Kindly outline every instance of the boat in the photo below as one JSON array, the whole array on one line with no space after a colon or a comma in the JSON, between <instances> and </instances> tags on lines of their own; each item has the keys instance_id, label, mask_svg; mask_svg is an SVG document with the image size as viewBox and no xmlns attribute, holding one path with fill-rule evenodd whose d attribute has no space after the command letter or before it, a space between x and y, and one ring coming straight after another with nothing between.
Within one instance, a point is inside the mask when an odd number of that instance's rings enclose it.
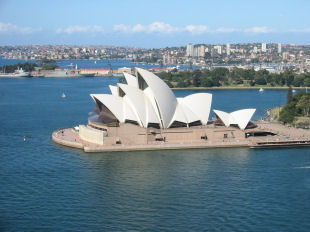
<instances>
[{"instance_id":1,"label":"boat","mask_svg":"<svg viewBox=\"0 0 310 232\"><path fill-rule=\"evenodd\" d=\"M66 97L65 93L62 93L61 97L63 98L67 98Z\"/></svg>"},{"instance_id":2,"label":"boat","mask_svg":"<svg viewBox=\"0 0 310 232\"><path fill-rule=\"evenodd\" d=\"M261 88L260 87L259 92L263 92L264 90L265 89Z\"/></svg>"},{"instance_id":3,"label":"boat","mask_svg":"<svg viewBox=\"0 0 310 232\"><path fill-rule=\"evenodd\" d=\"M16 72L13 73L0 73L0 77L9 77L7 78L14 77L12 78L17 77L29 77L30 75L30 73L28 72L26 72L21 68L14 71Z\"/></svg>"},{"instance_id":4,"label":"boat","mask_svg":"<svg viewBox=\"0 0 310 232\"><path fill-rule=\"evenodd\" d=\"M291 91L294 93L297 91L295 89Z\"/></svg>"},{"instance_id":5,"label":"boat","mask_svg":"<svg viewBox=\"0 0 310 232\"><path fill-rule=\"evenodd\" d=\"M44 75L44 77L48 77L63 78L71 78L82 77L82 76L79 71L80 70L74 69L65 70L63 69L55 69L55 71L51 73Z\"/></svg>"},{"instance_id":6,"label":"boat","mask_svg":"<svg viewBox=\"0 0 310 232\"><path fill-rule=\"evenodd\" d=\"M95 77L96 73L83 73L85 74L80 74L82 78L83 77Z\"/></svg>"}]
</instances>

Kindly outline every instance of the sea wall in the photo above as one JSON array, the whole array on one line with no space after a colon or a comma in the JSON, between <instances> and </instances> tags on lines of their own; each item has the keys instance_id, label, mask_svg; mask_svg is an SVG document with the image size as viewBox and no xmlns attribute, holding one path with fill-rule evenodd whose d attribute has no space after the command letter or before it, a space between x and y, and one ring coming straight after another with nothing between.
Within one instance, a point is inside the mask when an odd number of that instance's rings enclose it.
<instances>
[{"instance_id":1,"label":"sea wall","mask_svg":"<svg viewBox=\"0 0 310 232\"><path fill-rule=\"evenodd\" d=\"M87 126L83 125L79 125L79 135L80 139L81 139L88 142L93 143L100 145L103 145L104 141L104 137L106 136L106 132L101 130L97 130Z\"/></svg>"}]
</instances>

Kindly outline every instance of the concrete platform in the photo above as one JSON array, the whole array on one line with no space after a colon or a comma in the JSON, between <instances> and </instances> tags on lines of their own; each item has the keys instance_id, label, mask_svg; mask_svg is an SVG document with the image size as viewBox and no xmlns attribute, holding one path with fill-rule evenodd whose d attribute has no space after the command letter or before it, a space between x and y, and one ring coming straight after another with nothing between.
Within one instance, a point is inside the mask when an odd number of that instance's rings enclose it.
<instances>
[{"instance_id":1,"label":"concrete platform","mask_svg":"<svg viewBox=\"0 0 310 232\"><path fill-rule=\"evenodd\" d=\"M291 128L278 123L256 122L258 126L257 130L262 130L271 132L277 134L274 136L252 137L241 139L237 139L207 140L199 142L195 141L183 142L176 143L175 141L167 142L168 141L150 142L147 144L111 144L101 145L90 143L79 138L79 132L72 128L56 130L52 135L52 140L56 143L67 146L84 150L86 152L100 152L123 151L155 150L184 149L207 148L236 147L240 147L259 148L261 144L264 149L266 144L277 144L269 147L300 146L308 145L310 140L310 130Z\"/></svg>"}]
</instances>

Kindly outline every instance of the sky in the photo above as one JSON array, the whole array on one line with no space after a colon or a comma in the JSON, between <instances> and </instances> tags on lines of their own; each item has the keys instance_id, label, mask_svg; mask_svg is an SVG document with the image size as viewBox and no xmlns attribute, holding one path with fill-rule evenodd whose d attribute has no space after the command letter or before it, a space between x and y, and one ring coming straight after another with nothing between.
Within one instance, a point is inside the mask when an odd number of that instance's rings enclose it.
<instances>
[{"instance_id":1,"label":"sky","mask_svg":"<svg viewBox=\"0 0 310 232\"><path fill-rule=\"evenodd\" d=\"M33 44L84 45L131 46L137 47L154 48L177 46L184 46L189 43L221 44L230 43L248 43L255 42L301 44L310 44L310 23L309 16L310 0L192 0L143 0L60 0L0 0L0 45L29 45Z\"/></svg>"}]
</instances>

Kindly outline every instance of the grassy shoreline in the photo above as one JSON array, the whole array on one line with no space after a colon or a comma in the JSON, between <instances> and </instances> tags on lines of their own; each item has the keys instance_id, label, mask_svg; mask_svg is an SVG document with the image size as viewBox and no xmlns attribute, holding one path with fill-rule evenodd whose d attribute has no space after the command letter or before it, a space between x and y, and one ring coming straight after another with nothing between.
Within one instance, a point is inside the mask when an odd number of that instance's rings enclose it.
<instances>
[{"instance_id":1,"label":"grassy shoreline","mask_svg":"<svg viewBox=\"0 0 310 232\"><path fill-rule=\"evenodd\" d=\"M219 87L174 87L170 89L177 90L221 90L234 89L238 90L243 89L257 89L257 90L261 88L266 89L287 89L290 87L284 86L247 86L223 86ZM305 90L309 87L292 87L292 89L305 89ZM310 90L310 87L309 88Z\"/></svg>"}]
</instances>

